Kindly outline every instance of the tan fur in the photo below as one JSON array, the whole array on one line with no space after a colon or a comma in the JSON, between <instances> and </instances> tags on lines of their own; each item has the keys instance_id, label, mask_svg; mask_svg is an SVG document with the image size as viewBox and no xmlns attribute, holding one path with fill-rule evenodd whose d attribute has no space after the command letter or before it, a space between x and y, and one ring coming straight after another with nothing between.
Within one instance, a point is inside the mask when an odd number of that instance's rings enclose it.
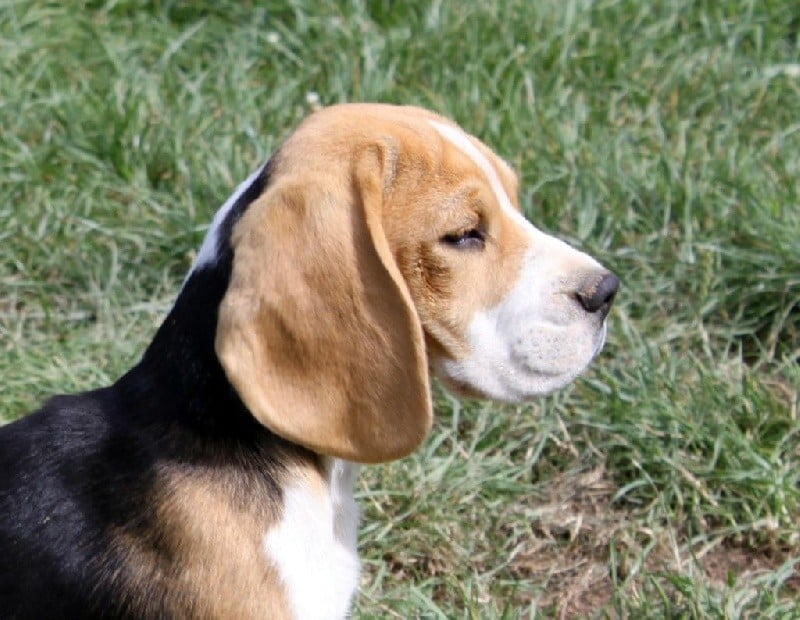
<instances>
[{"instance_id":1,"label":"tan fur","mask_svg":"<svg viewBox=\"0 0 800 620\"><path fill-rule=\"evenodd\" d=\"M135 593L137 599L124 601L120 604L142 618L162 617L165 612L171 618L214 619L224 620L228 618L290 620L291 613L275 566L271 564L264 549L264 535L281 517L281 508L255 470L247 474L233 470L205 470L189 467L185 469L172 468L160 473L159 496L153 500L153 520L157 525L143 533L121 528L113 533L112 552L125 555L124 572L111 578L126 592ZM315 460L298 460L290 455L284 475L285 479L302 479L312 482L323 493L326 487Z\"/></svg>"},{"instance_id":2,"label":"tan fur","mask_svg":"<svg viewBox=\"0 0 800 620\"><path fill-rule=\"evenodd\" d=\"M386 461L406 455L423 440L432 422L427 367L442 356L457 358L468 353L466 329L475 313L497 304L516 282L527 242L517 222L503 212L484 174L467 156L441 138L427 120L450 121L419 108L363 104L324 109L305 121L279 152L269 188L244 214L233 231L234 262L231 283L220 308L215 347L228 377L254 416L277 434L317 452L360 462ZM440 243L442 236L477 227L487 233L486 250L479 252L458 250ZM516 205L516 181L507 165L476 141L497 172L512 202Z\"/></svg>"}]
</instances>

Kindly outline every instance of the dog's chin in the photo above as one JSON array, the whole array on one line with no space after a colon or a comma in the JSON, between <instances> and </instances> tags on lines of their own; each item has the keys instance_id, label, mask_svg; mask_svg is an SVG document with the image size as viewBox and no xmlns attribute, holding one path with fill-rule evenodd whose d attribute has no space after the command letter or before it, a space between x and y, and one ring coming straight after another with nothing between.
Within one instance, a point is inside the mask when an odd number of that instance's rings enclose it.
<instances>
[{"instance_id":1,"label":"dog's chin","mask_svg":"<svg viewBox=\"0 0 800 620\"><path fill-rule=\"evenodd\" d=\"M446 391L459 398L467 398L507 404L523 404L551 394L566 386L581 374L583 370L565 375L539 377L535 387L527 386L513 386L506 384L501 391L488 391L464 381L452 378L445 375L437 377Z\"/></svg>"},{"instance_id":2,"label":"dog's chin","mask_svg":"<svg viewBox=\"0 0 800 620\"><path fill-rule=\"evenodd\" d=\"M475 364L474 359L462 364L451 359L432 365L432 373L447 391L458 397L484 400L512 404L522 404L553 393L567 386L584 373L602 349L606 338L605 324L587 341L566 360L562 358L559 363L541 364L539 356L535 354L508 356L502 367L492 368L487 364Z\"/></svg>"}]
</instances>

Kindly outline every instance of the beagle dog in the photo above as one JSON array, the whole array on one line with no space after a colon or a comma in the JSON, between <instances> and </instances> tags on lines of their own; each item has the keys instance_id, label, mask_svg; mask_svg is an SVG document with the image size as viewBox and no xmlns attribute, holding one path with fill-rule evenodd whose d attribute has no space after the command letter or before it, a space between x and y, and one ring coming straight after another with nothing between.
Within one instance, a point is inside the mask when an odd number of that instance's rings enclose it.
<instances>
[{"instance_id":1,"label":"beagle dog","mask_svg":"<svg viewBox=\"0 0 800 620\"><path fill-rule=\"evenodd\" d=\"M360 463L381 463L407 455L423 441L432 424L431 374L458 394L513 403L524 402L564 386L583 371L604 345L607 315L619 284L617 277L593 259L535 228L519 211L516 176L502 159L451 121L421 108L349 103L324 109L307 118L267 163L244 182L217 213L175 303L138 364L111 386L78 395L54 397L40 410L0 430L0 614L4 618L217 618L324 619L346 617L360 577L356 548L358 509L351 494Z\"/></svg>"}]
</instances>

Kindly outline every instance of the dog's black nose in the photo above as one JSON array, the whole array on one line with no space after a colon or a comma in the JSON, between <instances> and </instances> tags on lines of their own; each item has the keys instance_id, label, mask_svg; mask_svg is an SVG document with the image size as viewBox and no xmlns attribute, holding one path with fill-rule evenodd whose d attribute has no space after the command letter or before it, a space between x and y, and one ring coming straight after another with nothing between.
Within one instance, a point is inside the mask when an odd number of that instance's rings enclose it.
<instances>
[{"instance_id":1,"label":"dog's black nose","mask_svg":"<svg viewBox=\"0 0 800 620\"><path fill-rule=\"evenodd\" d=\"M605 318L609 311L619 287L620 282L618 277L612 272L605 272L603 275L587 278L580 289L576 292L576 296L582 307L589 313L599 313Z\"/></svg>"}]
</instances>

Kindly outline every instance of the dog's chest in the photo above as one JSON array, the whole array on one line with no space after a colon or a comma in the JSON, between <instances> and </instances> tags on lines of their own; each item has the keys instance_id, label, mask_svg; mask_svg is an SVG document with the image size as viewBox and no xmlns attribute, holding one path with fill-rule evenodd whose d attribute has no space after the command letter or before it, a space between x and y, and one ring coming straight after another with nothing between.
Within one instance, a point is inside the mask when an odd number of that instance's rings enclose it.
<instances>
[{"instance_id":1,"label":"dog's chest","mask_svg":"<svg viewBox=\"0 0 800 620\"><path fill-rule=\"evenodd\" d=\"M359 466L339 459L326 459L323 478L300 476L285 486L283 497L284 509L281 521L266 534L264 542L266 553L278 570L293 616L298 620L341 618L346 616L359 581L360 565L357 549L358 508L353 497L353 489Z\"/></svg>"}]
</instances>

